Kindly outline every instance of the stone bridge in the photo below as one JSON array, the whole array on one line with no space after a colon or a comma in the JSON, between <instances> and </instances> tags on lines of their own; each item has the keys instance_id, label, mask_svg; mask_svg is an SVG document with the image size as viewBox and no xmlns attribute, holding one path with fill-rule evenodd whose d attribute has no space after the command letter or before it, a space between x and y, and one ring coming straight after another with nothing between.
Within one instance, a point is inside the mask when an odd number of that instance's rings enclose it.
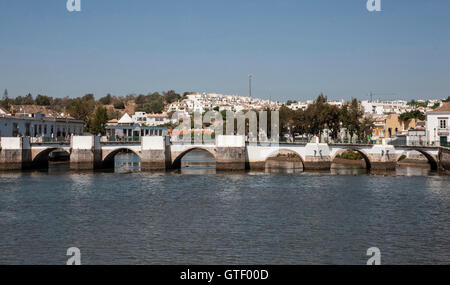
<instances>
[{"instance_id":1,"label":"stone bridge","mask_svg":"<svg viewBox=\"0 0 450 285\"><path fill-rule=\"evenodd\" d=\"M338 155L349 150L358 151L365 160L367 169L380 170L388 170L395 169L397 163L401 156L406 154L409 151L418 151L426 157L432 169L437 171L439 163L439 147L424 147L402 146L394 146L385 144L381 145L366 145L336 144L310 143L302 145L294 144L281 144L274 146L263 146L259 145L255 146L248 145L246 150L250 169L264 169L268 158L277 156L281 151L295 153L301 158L305 170L323 170L330 169L331 164Z\"/></svg>"},{"instance_id":2,"label":"stone bridge","mask_svg":"<svg viewBox=\"0 0 450 285\"><path fill-rule=\"evenodd\" d=\"M219 136L214 144L171 143L168 137L148 136L142 138L141 142L101 142L99 137L93 136L74 136L70 143L30 143L29 138L16 138L2 137L0 141L0 170L15 170L48 166L48 155L55 150L62 150L69 153L71 169L80 170L87 170L113 167L115 155L122 151L131 151L140 157L142 171L163 170L179 168L184 155L195 149L206 150L216 158L216 170L263 170L268 159L276 156L281 152L290 152L296 154L300 157L305 170L329 170L332 162L338 155L348 150L358 151L364 158L368 169L381 170L388 170L395 169L397 162L402 155L409 151L417 151L423 154L428 160L432 169L447 169L449 152L447 148L433 147L396 146L384 144L378 145L328 144L319 143L297 144L246 144L243 136Z\"/></svg>"}]
</instances>

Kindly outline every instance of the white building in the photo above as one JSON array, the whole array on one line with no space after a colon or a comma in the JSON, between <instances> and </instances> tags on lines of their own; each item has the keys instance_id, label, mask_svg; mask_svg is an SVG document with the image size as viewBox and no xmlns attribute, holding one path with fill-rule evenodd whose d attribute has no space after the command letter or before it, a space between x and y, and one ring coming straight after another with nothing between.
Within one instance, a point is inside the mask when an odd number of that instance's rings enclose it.
<instances>
[{"instance_id":1,"label":"white building","mask_svg":"<svg viewBox=\"0 0 450 285\"><path fill-rule=\"evenodd\" d=\"M217 106L221 110L227 110L236 111L254 109L261 109L269 107L277 109L282 105L279 102L251 97L247 97L232 95L227 95L212 93L194 93L186 96L186 99L171 104L168 109L169 112L186 111L190 113L198 112L202 113L208 110L214 110Z\"/></svg>"},{"instance_id":2,"label":"white building","mask_svg":"<svg viewBox=\"0 0 450 285\"><path fill-rule=\"evenodd\" d=\"M6 115L2 113L0 116L0 137L15 137L19 136L28 137L42 137L47 139L60 137L64 138L68 135L82 135L83 133L84 122L80 120L61 118L55 118L45 117L42 113L31 114Z\"/></svg>"},{"instance_id":3,"label":"white building","mask_svg":"<svg viewBox=\"0 0 450 285\"><path fill-rule=\"evenodd\" d=\"M345 102L342 98L341 100L329 101L328 102L329 105L336 106L340 108L342 108L345 103Z\"/></svg>"},{"instance_id":4,"label":"white building","mask_svg":"<svg viewBox=\"0 0 450 285\"><path fill-rule=\"evenodd\" d=\"M289 108L292 110L296 111L297 110L305 110L307 109L309 105L313 104L314 102L313 100L309 100L305 102L294 102L287 106ZM328 104L334 106L338 106L340 109L345 103L345 102L342 98L341 100L329 101L327 102Z\"/></svg>"},{"instance_id":5,"label":"white building","mask_svg":"<svg viewBox=\"0 0 450 285\"><path fill-rule=\"evenodd\" d=\"M167 114L148 114L145 112L135 112L135 114L131 117L127 114L124 115L121 119L131 120L133 122L131 123L136 123L140 125L153 126L159 126L171 123L172 121L168 116Z\"/></svg>"},{"instance_id":6,"label":"white building","mask_svg":"<svg viewBox=\"0 0 450 285\"><path fill-rule=\"evenodd\" d=\"M427 140L429 144L436 145L446 145L450 140L450 128L449 124L450 120L450 102L444 102L442 106L438 108L433 111L427 113L426 118L426 124Z\"/></svg>"},{"instance_id":7,"label":"white building","mask_svg":"<svg viewBox=\"0 0 450 285\"><path fill-rule=\"evenodd\" d=\"M148 114L147 117L147 125L150 126L159 126L168 124L172 122L173 121L169 118L167 114Z\"/></svg>"},{"instance_id":8,"label":"white building","mask_svg":"<svg viewBox=\"0 0 450 285\"><path fill-rule=\"evenodd\" d=\"M361 102L361 106L363 109L365 113L379 115L395 113L396 114L400 114L409 111L413 110L414 108L407 105L407 101L402 100L386 101L371 101L365 100Z\"/></svg>"},{"instance_id":9,"label":"white building","mask_svg":"<svg viewBox=\"0 0 450 285\"><path fill-rule=\"evenodd\" d=\"M107 141L140 141L142 136L166 136L168 133L167 128L163 127L149 126L146 124L147 116L146 112L136 112L136 114L132 117L125 113L120 120L110 120L106 127L106 137L103 137L102 140Z\"/></svg>"},{"instance_id":10,"label":"white building","mask_svg":"<svg viewBox=\"0 0 450 285\"><path fill-rule=\"evenodd\" d=\"M127 113L119 120L124 120L131 121L131 123L147 124L147 116L146 112L135 112L135 113L131 118Z\"/></svg>"},{"instance_id":11,"label":"white building","mask_svg":"<svg viewBox=\"0 0 450 285\"><path fill-rule=\"evenodd\" d=\"M300 110L306 110L308 106L311 103L308 103L309 101L305 102L295 102L287 106L289 108L295 111Z\"/></svg>"}]
</instances>

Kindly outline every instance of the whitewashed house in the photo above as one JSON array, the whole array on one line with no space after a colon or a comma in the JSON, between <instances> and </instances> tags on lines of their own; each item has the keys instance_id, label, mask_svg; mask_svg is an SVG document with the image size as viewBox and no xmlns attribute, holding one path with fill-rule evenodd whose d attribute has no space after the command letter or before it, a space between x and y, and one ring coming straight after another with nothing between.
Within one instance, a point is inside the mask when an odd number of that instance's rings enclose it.
<instances>
[{"instance_id":1,"label":"whitewashed house","mask_svg":"<svg viewBox=\"0 0 450 285\"><path fill-rule=\"evenodd\" d=\"M438 108L433 111L427 113L426 118L426 124L427 140L429 144L436 145L447 145L450 141L450 128L449 124L450 120L450 102L444 102L442 106Z\"/></svg>"}]
</instances>

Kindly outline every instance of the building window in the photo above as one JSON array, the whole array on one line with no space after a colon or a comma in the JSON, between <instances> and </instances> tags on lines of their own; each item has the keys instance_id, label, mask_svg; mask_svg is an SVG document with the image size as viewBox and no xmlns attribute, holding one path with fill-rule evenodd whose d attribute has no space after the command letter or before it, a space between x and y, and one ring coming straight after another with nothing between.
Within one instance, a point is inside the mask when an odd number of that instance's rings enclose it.
<instances>
[{"instance_id":1,"label":"building window","mask_svg":"<svg viewBox=\"0 0 450 285\"><path fill-rule=\"evenodd\" d=\"M440 120L440 128L442 129L446 129L447 127L447 120Z\"/></svg>"},{"instance_id":2,"label":"building window","mask_svg":"<svg viewBox=\"0 0 450 285\"><path fill-rule=\"evenodd\" d=\"M13 123L13 137L17 137L19 133L18 123L17 125L17 123Z\"/></svg>"},{"instance_id":3,"label":"building window","mask_svg":"<svg viewBox=\"0 0 450 285\"><path fill-rule=\"evenodd\" d=\"M25 134L26 136L30 136L30 123L26 123L25 127L26 131L25 129Z\"/></svg>"}]
</instances>

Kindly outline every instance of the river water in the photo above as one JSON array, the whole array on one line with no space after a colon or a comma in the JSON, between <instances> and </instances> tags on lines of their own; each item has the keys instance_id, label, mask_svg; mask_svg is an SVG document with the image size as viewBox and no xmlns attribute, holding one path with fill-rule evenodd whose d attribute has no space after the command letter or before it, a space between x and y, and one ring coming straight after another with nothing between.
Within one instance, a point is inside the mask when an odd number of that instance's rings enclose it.
<instances>
[{"instance_id":1,"label":"river water","mask_svg":"<svg viewBox=\"0 0 450 285\"><path fill-rule=\"evenodd\" d=\"M138 173L139 163L126 156L116 158L116 172L70 173L64 165L53 166L47 171L0 173L0 264L66 264L68 247L79 247L82 264L365 264L368 258L365 251L372 246L380 248L382 264L450 264L450 177L431 173L426 169L402 168L393 173L372 175L361 169L347 168L325 173L294 172L270 173L215 173L214 161L207 157L200 164L199 153L184 161L182 170L168 173Z\"/></svg>"}]
</instances>

